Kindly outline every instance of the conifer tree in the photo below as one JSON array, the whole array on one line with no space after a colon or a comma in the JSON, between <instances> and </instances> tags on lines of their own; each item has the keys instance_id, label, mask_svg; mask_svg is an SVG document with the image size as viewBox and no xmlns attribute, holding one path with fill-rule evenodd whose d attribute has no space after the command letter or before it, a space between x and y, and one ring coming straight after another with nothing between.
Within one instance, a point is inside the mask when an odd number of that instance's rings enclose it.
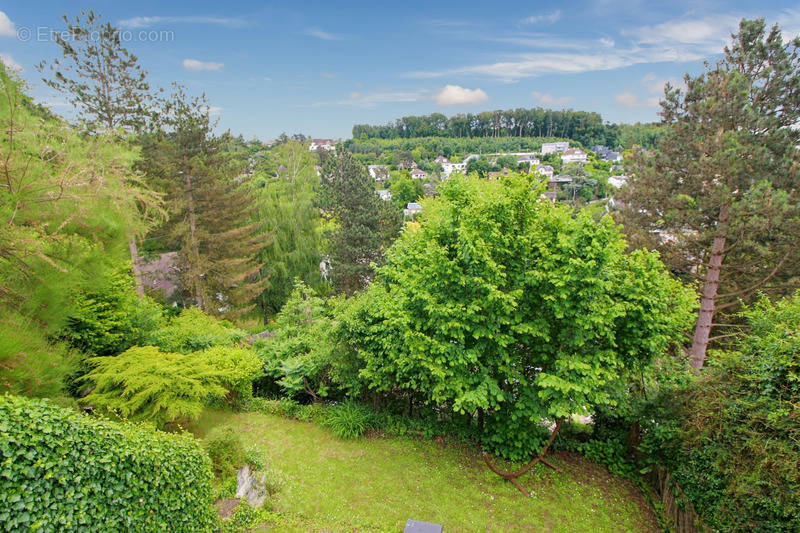
<instances>
[{"instance_id":1,"label":"conifer tree","mask_svg":"<svg viewBox=\"0 0 800 533\"><path fill-rule=\"evenodd\" d=\"M226 138L215 136L205 97L189 98L182 87L176 85L176 92L165 102L161 117L164 127L144 140L142 166L151 181L164 193L170 218L165 227L172 245L178 250L183 292L186 299L211 314L233 316L253 308L255 298L263 288L263 282L256 280L260 266L254 259L265 245L265 236L258 232L258 224L252 222L255 206L249 190L240 183L241 165L225 151Z\"/></svg>"},{"instance_id":2,"label":"conifer tree","mask_svg":"<svg viewBox=\"0 0 800 533\"><path fill-rule=\"evenodd\" d=\"M656 152L637 154L632 177L622 199L626 207L623 214L628 232L635 245L659 249L671 269L696 282L701 291L701 305L691 347L691 365L702 368L709 342L732 333L710 336L711 329L731 321L714 319L719 313L735 310L741 300L750 300L758 291L774 294L787 293L799 285L800 257L796 250L800 237L799 155L800 133L796 126L800 120L800 38L785 42L777 25L767 31L764 20L743 20L722 60L697 77L686 76L686 92L667 86L661 113L666 126Z\"/></svg>"},{"instance_id":3,"label":"conifer tree","mask_svg":"<svg viewBox=\"0 0 800 533\"><path fill-rule=\"evenodd\" d=\"M336 223L336 228L329 233L329 241L331 276L334 286L348 296L367 285L374 274L372 264L380 261L383 256L382 248L387 238L397 232L383 227L381 216L381 201L375 192L373 182L366 170L350 153L339 148L335 154L329 156L321 172L321 182L319 204L325 214Z\"/></svg>"}]
</instances>

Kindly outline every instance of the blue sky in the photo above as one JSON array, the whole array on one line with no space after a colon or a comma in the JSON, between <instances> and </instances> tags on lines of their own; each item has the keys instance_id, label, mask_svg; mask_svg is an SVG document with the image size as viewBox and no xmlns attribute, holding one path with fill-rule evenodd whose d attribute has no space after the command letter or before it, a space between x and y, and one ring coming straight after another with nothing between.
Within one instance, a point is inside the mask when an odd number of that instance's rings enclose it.
<instances>
[{"instance_id":1,"label":"blue sky","mask_svg":"<svg viewBox=\"0 0 800 533\"><path fill-rule=\"evenodd\" d=\"M301 132L316 137L349 137L353 123L383 123L403 115L439 112L446 114L535 106L597 111L609 122L657 121L658 99L666 80L678 81L685 72L698 73L704 60L714 60L741 17L766 17L769 23L778 22L788 36L800 34L800 4L787 2L648 2L600 0L577 2L273 2L259 6L245 1L139 2L95 2L93 10L130 33L128 45L149 71L152 85L167 87L174 81L186 85L191 93L206 93L221 128L266 140L283 133ZM60 14L76 15L86 4L38 0L0 3L0 58L21 68L35 97L51 103L55 112L70 116L63 97L49 93L33 66L59 52L47 37L50 29L64 29Z\"/></svg>"}]
</instances>

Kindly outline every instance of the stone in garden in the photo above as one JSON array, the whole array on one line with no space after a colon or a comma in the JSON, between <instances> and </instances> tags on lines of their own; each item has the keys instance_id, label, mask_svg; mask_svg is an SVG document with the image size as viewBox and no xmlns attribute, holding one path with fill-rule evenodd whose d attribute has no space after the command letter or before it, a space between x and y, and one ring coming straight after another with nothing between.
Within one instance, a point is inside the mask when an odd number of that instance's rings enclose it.
<instances>
[{"instance_id":1,"label":"stone in garden","mask_svg":"<svg viewBox=\"0 0 800 533\"><path fill-rule=\"evenodd\" d=\"M254 508L262 507L269 495L265 481L265 474L256 472L251 469L250 465L245 465L237 472L237 481L236 498L246 498L249 505Z\"/></svg>"}]
</instances>

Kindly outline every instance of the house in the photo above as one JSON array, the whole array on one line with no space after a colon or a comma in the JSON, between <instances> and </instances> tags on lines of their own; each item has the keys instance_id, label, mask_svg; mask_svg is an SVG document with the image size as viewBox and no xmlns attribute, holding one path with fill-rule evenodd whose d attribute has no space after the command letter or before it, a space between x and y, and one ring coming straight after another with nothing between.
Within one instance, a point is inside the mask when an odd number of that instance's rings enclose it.
<instances>
[{"instance_id":1,"label":"house","mask_svg":"<svg viewBox=\"0 0 800 533\"><path fill-rule=\"evenodd\" d=\"M441 156L437 156L434 160L434 163L440 164L442 165L450 163L449 159L445 157L440 155Z\"/></svg>"},{"instance_id":2,"label":"house","mask_svg":"<svg viewBox=\"0 0 800 533\"><path fill-rule=\"evenodd\" d=\"M539 174L544 176L548 178L552 178L553 177L554 169L552 166L548 165L537 165L536 170Z\"/></svg>"},{"instance_id":3,"label":"house","mask_svg":"<svg viewBox=\"0 0 800 533\"><path fill-rule=\"evenodd\" d=\"M409 202L406 207L403 211L404 217L409 217L413 219L415 215L421 212L422 208L421 204L414 202Z\"/></svg>"},{"instance_id":4,"label":"house","mask_svg":"<svg viewBox=\"0 0 800 533\"><path fill-rule=\"evenodd\" d=\"M417 179L425 179L429 176L428 175L425 171L416 168L412 170L411 170L410 174L412 178Z\"/></svg>"},{"instance_id":5,"label":"house","mask_svg":"<svg viewBox=\"0 0 800 533\"><path fill-rule=\"evenodd\" d=\"M390 177L390 171L386 165L368 165L368 171L371 177L377 181L384 181Z\"/></svg>"},{"instance_id":6,"label":"house","mask_svg":"<svg viewBox=\"0 0 800 533\"><path fill-rule=\"evenodd\" d=\"M601 145L595 145L590 148L591 151L601 155L606 152L610 151L610 150L607 146Z\"/></svg>"},{"instance_id":7,"label":"house","mask_svg":"<svg viewBox=\"0 0 800 533\"><path fill-rule=\"evenodd\" d=\"M558 153L563 152L569 149L569 142L563 141L565 142L544 143L542 144L541 153L542 155L553 153Z\"/></svg>"},{"instance_id":8,"label":"house","mask_svg":"<svg viewBox=\"0 0 800 533\"><path fill-rule=\"evenodd\" d=\"M612 173L621 173L624 171L624 167L621 165L612 165L609 171Z\"/></svg>"},{"instance_id":9,"label":"house","mask_svg":"<svg viewBox=\"0 0 800 533\"><path fill-rule=\"evenodd\" d=\"M517 158L517 163L529 163L530 167L540 164L540 160L536 157L532 155L522 155Z\"/></svg>"},{"instance_id":10,"label":"house","mask_svg":"<svg viewBox=\"0 0 800 533\"><path fill-rule=\"evenodd\" d=\"M611 185L616 188L620 188L626 185L627 181L627 176L623 175L615 175L609 177L607 181L609 185Z\"/></svg>"},{"instance_id":11,"label":"house","mask_svg":"<svg viewBox=\"0 0 800 533\"><path fill-rule=\"evenodd\" d=\"M392 198L392 194L390 190L388 189L377 189L376 192L382 201L390 201Z\"/></svg>"},{"instance_id":12,"label":"house","mask_svg":"<svg viewBox=\"0 0 800 533\"><path fill-rule=\"evenodd\" d=\"M571 148L564 151L561 156L562 162L566 164L571 163L583 163L587 162L587 153L579 148Z\"/></svg>"},{"instance_id":13,"label":"house","mask_svg":"<svg viewBox=\"0 0 800 533\"><path fill-rule=\"evenodd\" d=\"M605 161L615 162L619 162L623 160L621 153L614 151L609 151L604 154L600 157Z\"/></svg>"},{"instance_id":14,"label":"house","mask_svg":"<svg viewBox=\"0 0 800 533\"><path fill-rule=\"evenodd\" d=\"M316 151L320 149L328 151L335 150L335 141L332 139L312 139L309 146L309 151Z\"/></svg>"},{"instance_id":15,"label":"house","mask_svg":"<svg viewBox=\"0 0 800 533\"><path fill-rule=\"evenodd\" d=\"M572 177L564 175L557 175L549 178L548 183L548 188L553 191L560 190L562 187L564 185L572 182Z\"/></svg>"},{"instance_id":16,"label":"house","mask_svg":"<svg viewBox=\"0 0 800 533\"><path fill-rule=\"evenodd\" d=\"M459 172L464 173L466 170L466 163L455 163L449 162L442 164L443 171L442 172L442 178L448 177L455 172Z\"/></svg>"},{"instance_id":17,"label":"house","mask_svg":"<svg viewBox=\"0 0 800 533\"><path fill-rule=\"evenodd\" d=\"M545 191L541 194L541 198L549 200L555 203L557 198L557 194L556 191L550 190L549 191Z\"/></svg>"},{"instance_id":18,"label":"house","mask_svg":"<svg viewBox=\"0 0 800 533\"><path fill-rule=\"evenodd\" d=\"M510 172L508 168L503 168L502 171L496 172L489 172L487 175L488 179L492 180L496 180L509 175Z\"/></svg>"}]
</instances>

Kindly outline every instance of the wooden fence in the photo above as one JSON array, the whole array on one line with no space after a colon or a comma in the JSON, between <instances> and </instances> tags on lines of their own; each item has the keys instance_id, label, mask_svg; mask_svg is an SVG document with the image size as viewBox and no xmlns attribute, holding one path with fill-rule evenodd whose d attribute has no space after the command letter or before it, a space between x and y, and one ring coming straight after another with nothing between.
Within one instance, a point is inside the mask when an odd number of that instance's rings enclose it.
<instances>
[{"instance_id":1,"label":"wooden fence","mask_svg":"<svg viewBox=\"0 0 800 533\"><path fill-rule=\"evenodd\" d=\"M703 533L711 531L703 522L683 492L670 476L669 472L659 467L651 472L649 480L656 492L656 496L660 499L662 506L661 512L669 523L669 530L678 533Z\"/></svg>"}]
</instances>

